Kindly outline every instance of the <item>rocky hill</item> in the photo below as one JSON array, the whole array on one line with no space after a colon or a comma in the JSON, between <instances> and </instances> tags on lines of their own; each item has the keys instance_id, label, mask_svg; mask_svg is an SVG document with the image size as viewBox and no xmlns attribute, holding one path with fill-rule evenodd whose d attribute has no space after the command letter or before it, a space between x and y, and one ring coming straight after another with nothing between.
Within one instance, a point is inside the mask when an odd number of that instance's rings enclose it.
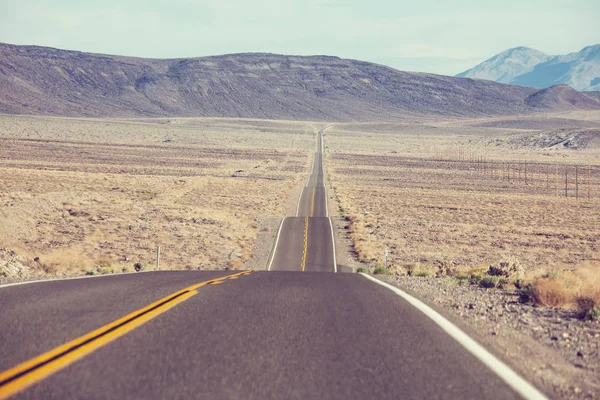
<instances>
[{"instance_id":1,"label":"rocky hill","mask_svg":"<svg viewBox=\"0 0 600 400\"><path fill-rule=\"evenodd\" d=\"M562 84L566 84L578 90L585 91L595 91L600 90L600 45L587 46L579 52L556 56L549 56L536 50L523 47L507 50L456 76L461 77L466 77L490 80L517 85L541 88Z\"/></svg>"},{"instance_id":2,"label":"rocky hill","mask_svg":"<svg viewBox=\"0 0 600 400\"><path fill-rule=\"evenodd\" d=\"M551 56L531 48L525 47L519 47L507 50L462 73L457 75L457 77L464 77L491 80L504 83L512 83L515 78L533 70L535 66L550 59Z\"/></svg>"},{"instance_id":3,"label":"rocky hill","mask_svg":"<svg viewBox=\"0 0 600 400\"><path fill-rule=\"evenodd\" d=\"M0 44L0 113L6 113L101 117L180 116L198 117L202 116L345 121L386 120L417 114L460 116L516 114L540 111L544 107L530 106L525 100L535 93L535 89L508 85L482 80L465 79L421 73L407 73L376 64L327 56L293 56L253 53L186 59L157 60L93 54L42 47ZM600 108L599 101L585 107Z\"/></svg>"}]
</instances>

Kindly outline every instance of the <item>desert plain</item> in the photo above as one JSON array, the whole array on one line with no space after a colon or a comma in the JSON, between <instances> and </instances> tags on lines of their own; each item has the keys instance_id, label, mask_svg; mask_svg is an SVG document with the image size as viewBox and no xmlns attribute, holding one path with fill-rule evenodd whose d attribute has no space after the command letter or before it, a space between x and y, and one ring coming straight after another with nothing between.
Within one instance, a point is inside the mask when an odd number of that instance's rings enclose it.
<instances>
[{"instance_id":1,"label":"desert plain","mask_svg":"<svg viewBox=\"0 0 600 400\"><path fill-rule=\"evenodd\" d=\"M0 272L0 279L9 280L32 278L38 276L59 276L133 271L136 265L145 269L156 269L156 248L161 247L160 264L161 269L209 269L238 268L245 264L254 269L252 251L257 233L265 228L261 222L264 217L284 215L286 200L291 190L303 181L314 143L314 132L318 125L307 123L221 119L148 119L130 120L0 116L0 246L5 266Z\"/></svg>"}]
</instances>

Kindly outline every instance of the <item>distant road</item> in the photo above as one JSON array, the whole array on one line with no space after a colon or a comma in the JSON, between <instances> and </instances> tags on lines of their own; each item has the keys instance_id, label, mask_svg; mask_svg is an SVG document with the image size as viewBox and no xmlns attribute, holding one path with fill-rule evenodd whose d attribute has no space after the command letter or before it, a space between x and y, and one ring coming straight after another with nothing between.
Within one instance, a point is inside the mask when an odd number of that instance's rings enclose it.
<instances>
[{"instance_id":1,"label":"distant road","mask_svg":"<svg viewBox=\"0 0 600 400\"><path fill-rule=\"evenodd\" d=\"M312 169L301 194L298 204L296 216L287 217L283 220L278 233L274 252L267 268L272 271L337 272L337 264L335 258L335 248L331 222L328 211L327 202L327 195L323 177L323 143L322 130L317 135L317 148L314 154Z\"/></svg>"},{"instance_id":2,"label":"distant road","mask_svg":"<svg viewBox=\"0 0 600 400\"><path fill-rule=\"evenodd\" d=\"M313 170L301 197L297 216L284 219L271 266L277 272L221 271L154 272L52 281L0 287L0 398L40 399L532 399L545 397L434 311L399 290L360 274L322 273L336 271L333 242L322 173L322 152L317 150Z\"/></svg>"}]
</instances>

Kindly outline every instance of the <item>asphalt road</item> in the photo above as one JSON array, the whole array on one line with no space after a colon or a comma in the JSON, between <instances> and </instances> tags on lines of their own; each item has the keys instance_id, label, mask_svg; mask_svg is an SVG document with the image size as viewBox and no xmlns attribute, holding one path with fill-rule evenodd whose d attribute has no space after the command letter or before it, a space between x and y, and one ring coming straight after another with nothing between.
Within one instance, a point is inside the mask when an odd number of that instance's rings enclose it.
<instances>
[{"instance_id":1,"label":"asphalt road","mask_svg":"<svg viewBox=\"0 0 600 400\"><path fill-rule=\"evenodd\" d=\"M12 396L19 399L423 399L520 399L510 379L503 379L480 361L486 359L462 341L445 326L391 289L374 283L360 274L322 273L336 271L333 238L327 212L320 145L315 157L314 167L300 200L298 215L283 219L271 268L287 272L203 271L153 272L34 283L0 288L0 400Z\"/></svg>"},{"instance_id":2,"label":"asphalt road","mask_svg":"<svg viewBox=\"0 0 600 400\"><path fill-rule=\"evenodd\" d=\"M296 216L288 216L283 220L278 233L278 239L269 264L269 270L274 271L331 272L338 272L335 257L335 246L332 231L332 224L329 217L327 202L327 191L324 185L323 173L322 132L318 132L317 148L314 154L312 169L301 194L298 204Z\"/></svg>"},{"instance_id":3,"label":"asphalt road","mask_svg":"<svg viewBox=\"0 0 600 400\"><path fill-rule=\"evenodd\" d=\"M203 286L190 298L17 394L17 399L172 399L185 398L214 399L433 399L513 399L519 396L429 319L390 291L374 284L358 274L326 274L291 272L279 273L255 272L217 285ZM0 322L0 372L124 315L167 294L203 280L224 276L224 272L154 272L142 274L34 284L0 289Z\"/></svg>"}]
</instances>

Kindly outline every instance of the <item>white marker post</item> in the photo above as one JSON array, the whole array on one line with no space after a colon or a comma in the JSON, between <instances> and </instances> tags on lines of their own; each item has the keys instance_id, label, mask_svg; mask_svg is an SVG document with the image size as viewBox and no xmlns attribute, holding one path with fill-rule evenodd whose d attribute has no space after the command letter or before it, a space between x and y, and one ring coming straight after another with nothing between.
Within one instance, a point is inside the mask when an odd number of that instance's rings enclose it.
<instances>
[{"instance_id":1,"label":"white marker post","mask_svg":"<svg viewBox=\"0 0 600 400\"><path fill-rule=\"evenodd\" d=\"M161 252L160 246L157 247L156 260L156 270L160 270L160 250Z\"/></svg>"},{"instance_id":2,"label":"white marker post","mask_svg":"<svg viewBox=\"0 0 600 400\"><path fill-rule=\"evenodd\" d=\"M389 251L386 247L385 252L385 263L384 265L386 270L388 267L388 257Z\"/></svg>"}]
</instances>

